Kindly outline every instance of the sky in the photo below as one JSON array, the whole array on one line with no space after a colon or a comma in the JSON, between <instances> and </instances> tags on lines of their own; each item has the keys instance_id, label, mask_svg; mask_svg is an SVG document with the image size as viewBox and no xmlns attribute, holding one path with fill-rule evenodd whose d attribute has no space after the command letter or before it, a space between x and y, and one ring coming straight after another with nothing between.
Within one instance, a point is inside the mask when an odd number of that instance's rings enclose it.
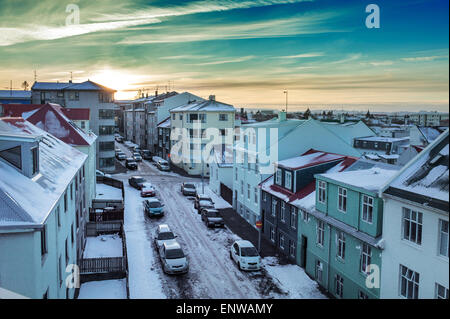
<instances>
[{"instance_id":1,"label":"sky","mask_svg":"<svg viewBox=\"0 0 450 319\"><path fill-rule=\"evenodd\" d=\"M93 0L0 0L0 89L9 89L11 80L15 89L20 89L23 81L34 82L34 70L38 81L54 81L67 82L72 76L74 82L91 80L117 90L116 99L132 99L140 88L152 95L158 87L159 93L167 90L188 91L203 97L214 94L218 100L240 107L285 109L287 92L289 110L320 109L344 109L390 111L447 110L449 94L449 2L445 0L348 0L344 1L326 0L178 0L123 0L119 1ZM380 9L380 28L366 28L366 6L372 3L377 4ZM79 24L75 17L74 12L79 12Z\"/></svg>"}]
</instances>

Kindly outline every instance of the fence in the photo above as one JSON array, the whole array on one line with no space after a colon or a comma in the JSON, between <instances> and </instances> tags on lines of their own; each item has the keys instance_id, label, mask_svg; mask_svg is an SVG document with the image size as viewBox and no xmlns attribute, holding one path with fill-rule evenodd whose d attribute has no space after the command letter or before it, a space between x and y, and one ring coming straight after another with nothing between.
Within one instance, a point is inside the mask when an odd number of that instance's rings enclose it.
<instances>
[{"instance_id":1,"label":"fence","mask_svg":"<svg viewBox=\"0 0 450 319\"><path fill-rule=\"evenodd\" d=\"M121 189L122 193L122 198L124 198L124 191L123 182L110 177L104 176L97 176L96 179L97 183L101 183L117 188Z\"/></svg>"},{"instance_id":2,"label":"fence","mask_svg":"<svg viewBox=\"0 0 450 319\"><path fill-rule=\"evenodd\" d=\"M126 273L127 268L126 267L126 257L109 257L107 258L94 258L82 259L79 261L80 273L83 274L90 274L111 273Z\"/></svg>"},{"instance_id":3,"label":"fence","mask_svg":"<svg viewBox=\"0 0 450 319\"><path fill-rule=\"evenodd\" d=\"M86 223L86 236L97 236L103 234L107 234L118 233L122 235L123 231L123 223L120 221L106 221L102 222L90 222Z\"/></svg>"}]
</instances>

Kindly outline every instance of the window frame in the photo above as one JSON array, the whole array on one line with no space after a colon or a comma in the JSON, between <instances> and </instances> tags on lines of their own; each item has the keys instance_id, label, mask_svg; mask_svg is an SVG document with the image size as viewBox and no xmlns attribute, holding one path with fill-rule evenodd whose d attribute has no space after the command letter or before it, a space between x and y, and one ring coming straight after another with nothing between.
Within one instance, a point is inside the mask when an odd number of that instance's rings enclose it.
<instances>
[{"instance_id":1,"label":"window frame","mask_svg":"<svg viewBox=\"0 0 450 319\"><path fill-rule=\"evenodd\" d=\"M319 180L318 181L318 202L324 204L326 204L326 188L327 184L325 181Z\"/></svg>"},{"instance_id":2,"label":"window frame","mask_svg":"<svg viewBox=\"0 0 450 319\"><path fill-rule=\"evenodd\" d=\"M423 213L411 209L406 207L402 207L402 234L401 232L402 239L416 245L420 246L422 245L423 225ZM413 214L415 213L416 218L413 219ZM409 215L410 216L406 217L407 210ZM414 229L414 234L412 233Z\"/></svg>"},{"instance_id":3,"label":"window frame","mask_svg":"<svg viewBox=\"0 0 450 319\"><path fill-rule=\"evenodd\" d=\"M371 224L373 223L373 218L374 204L375 200L374 197L370 196L366 194L363 194L362 207L362 217L361 217L364 222ZM364 210L367 208L367 211ZM366 201L367 198L367 203ZM371 204L370 202L371 200Z\"/></svg>"},{"instance_id":4,"label":"window frame","mask_svg":"<svg viewBox=\"0 0 450 319\"><path fill-rule=\"evenodd\" d=\"M347 211L347 189L343 187L339 186L338 187L338 203L337 201L338 208L337 206L339 212L346 213ZM341 203L341 199L342 197L342 201ZM341 204L342 202L342 206Z\"/></svg>"},{"instance_id":5,"label":"window frame","mask_svg":"<svg viewBox=\"0 0 450 319\"><path fill-rule=\"evenodd\" d=\"M292 190L293 183L292 182L292 172L287 170L285 170L285 188L290 189L288 190Z\"/></svg>"}]
</instances>

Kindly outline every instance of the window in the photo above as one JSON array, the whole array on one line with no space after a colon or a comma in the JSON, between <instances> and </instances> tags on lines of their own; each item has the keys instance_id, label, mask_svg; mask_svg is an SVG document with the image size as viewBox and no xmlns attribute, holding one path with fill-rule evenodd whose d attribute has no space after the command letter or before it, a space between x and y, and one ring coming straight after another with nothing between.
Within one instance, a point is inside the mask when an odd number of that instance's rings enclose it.
<instances>
[{"instance_id":1,"label":"window","mask_svg":"<svg viewBox=\"0 0 450 319\"><path fill-rule=\"evenodd\" d=\"M335 282L335 295L340 298L344 297L343 296L343 286L344 280L342 276L338 275L336 275Z\"/></svg>"},{"instance_id":2,"label":"window","mask_svg":"<svg viewBox=\"0 0 450 319\"><path fill-rule=\"evenodd\" d=\"M336 234L337 238L337 257L343 260L345 259L345 233L343 232L339 232Z\"/></svg>"},{"instance_id":3,"label":"window","mask_svg":"<svg viewBox=\"0 0 450 319\"><path fill-rule=\"evenodd\" d=\"M257 205L258 203L258 188L255 187L254 190L254 201Z\"/></svg>"},{"instance_id":4,"label":"window","mask_svg":"<svg viewBox=\"0 0 450 319\"><path fill-rule=\"evenodd\" d=\"M422 218L423 214L419 212L413 211L408 208L403 208L403 239L410 241L419 245L421 245L422 237Z\"/></svg>"},{"instance_id":5,"label":"window","mask_svg":"<svg viewBox=\"0 0 450 319\"><path fill-rule=\"evenodd\" d=\"M274 198L272 201L272 216L274 217L276 216L277 202Z\"/></svg>"},{"instance_id":6,"label":"window","mask_svg":"<svg viewBox=\"0 0 450 319\"><path fill-rule=\"evenodd\" d=\"M80 124L81 122L81 128L84 129L86 128L85 121L81 121Z\"/></svg>"},{"instance_id":7,"label":"window","mask_svg":"<svg viewBox=\"0 0 450 319\"><path fill-rule=\"evenodd\" d=\"M358 295L358 299L369 299L368 296L368 295L361 291L359 291Z\"/></svg>"},{"instance_id":8,"label":"window","mask_svg":"<svg viewBox=\"0 0 450 319\"><path fill-rule=\"evenodd\" d=\"M68 207L68 203L67 192L67 190L64 195L64 212L67 212Z\"/></svg>"},{"instance_id":9,"label":"window","mask_svg":"<svg viewBox=\"0 0 450 319\"><path fill-rule=\"evenodd\" d=\"M182 122L183 118L183 114L180 114L179 116L179 120L181 120Z\"/></svg>"},{"instance_id":10,"label":"window","mask_svg":"<svg viewBox=\"0 0 450 319\"><path fill-rule=\"evenodd\" d=\"M74 241L74 226L72 223L71 232L71 242L73 245ZM77 214L78 216L78 213Z\"/></svg>"},{"instance_id":11,"label":"window","mask_svg":"<svg viewBox=\"0 0 450 319\"><path fill-rule=\"evenodd\" d=\"M339 187L338 190L338 207L339 211L346 212L347 205L347 191L345 188Z\"/></svg>"},{"instance_id":12,"label":"window","mask_svg":"<svg viewBox=\"0 0 450 319\"><path fill-rule=\"evenodd\" d=\"M57 94L58 99L59 98L63 98L64 96L64 92L58 91Z\"/></svg>"},{"instance_id":13,"label":"window","mask_svg":"<svg viewBox=\"0 0 450 319\"><path fill-rule=\"evenodd\" d=\"M326 203L326 182L318 180L318 201L321 203Z\"/></svg>"},{"instance_id":14,"label":"window","mask_svg":"<svg viewBox=\"0 0 450 319\"><path fill-rule=\"evenodd\" d=\"M449 289L448 289L441 285L437 283L435 285L435 298L438 299L449 299Z\"/></svg>"},{"instance_id":15,"label":"window","mask_svg":"<svg viewBox=\"0 0 450 319\"><path fill-rule=\"evenodd\" d=\"M219 114L219 121L227 121L228 119L228 114Z\"/></svg>"},{"instance_id":16,"label":"window","mask_svg":"<svg viewBox=\"0 0 450 319\"><path fill-rule=\"evenodd\" d=\"M288 171L286 171L285 174L285 187L288 189L292 189L292 173Z\"/></svg>"},{"instance_id":17,"label":"window","mask_svg":"<svg viewBox=\"0 0 450 319\"><path fill-rule=\"evenodd\" d=\"M362 211L362 220L368 223L372 223L373 219L373 201L374 201L373 197L367 196L368 195L363 195L363 199L362 206L363 204Z\"/></svg>"},{"instance_id":18,"label":"window","mask_svg":"<svg viewBox=\"0 0 450 319\"><path fill-rule=\"evenodd\" d=\"M270 227L270 240L273 242L275 242L275 231L273 227Z\"/></svg>"},{"instance_id":19,"label":"window","mask_svg":"<svg viewBox=\"0 0 450 319\"><path fill-rule=\"evenodd\" d=\"M280 218L282 222L285 222L285 202L283 201L281 201L281 207Z\"/></svg>"},{"instance_id":20,"label":"window","mask_svg":"<svg viewBox=\"0 0 450 319\"><path fill-rule=\"evenodd\" d=\"M296 229L297 218L297 214L296 209L297 208L293 207L292 208L290 219L290 226L294 229Z\"/></svg>"},{"instance_id":21,"label":"window","mask_svg":"<svg viewBox=\"0 0 450 319\"><path fill-rule=\"evenodd\" d=\"M62 278L62 265L61 256L59 256L58 261L58 275L59 285L61 286L63 281Z\"/></svg>"},{"instance_id":22,"label":"window","mask_svg":"<svg viewBox=\"0 0 450 319\"><path fill-rule=\"evenodd\" d=\"M284 250L284 248L285 238L283 233L280 233L279 236L279 248L283 250Z\"/></svg>"},{"instance_id":23,"label":"window","mask_svg":"<svg viewBox=\"0 0 450 319\"><path fill-rule=\"evenodd\" d=\"M302 215L304 223L305 222L309 222L310 216L309 218L309 214L305 211L302 211Z\"/></svg>"},{"instance_id":24,"label":"window","mask_svg":"<svg viewBox=\"0 0 450 319\"><path fill-rule=\"evenodd\" d=\"M71 183L70 188L70 197L72 201L73 199L73 183Z\"/></svg>"},{"instance_id":25,"label":"window","mask_svg":"<svg viewBox=\"0 0 450 319\"><path fill-rule=\"evenodd\" d=\"M361 259L361 272L366 273L368 274L370 269L368 266L371 264L371 248L368 244L364 243L362 244Z\"/></svg>"},{"instance_id":26,"label":"window","mask_svg":"<svg viewBox=\"0 0 450 319\"><path fill-rule=\"evenodd\" d=\"M55 212L57 216L57 221L58 227L61 227L61 223L60 212L60 206L58 205L55 211Z\"/></svg>"},{"instance_id":27,"label":"window","mask_svg":"<svg viewBox=\"0 0 450 319\"><path fill-rule=\"evenodd\" d=\"M442 256L449 257L449 222L444 220L439 219L439 254Z\"/></svg>"},{"instance_id":28,"label":"window","mask_svg":"<svg viewBox=\"0 0 450 319\"><path fill-rule=\"evenodd\" d=\"M295 241L290 240L292 241L290 241L289 251L289 255L294 258L295 258Z\"/></svg>"},{"instance_id":29,"label":"window","mask_svg":"<svg viewBox=\"0 0 450 319\"><path fill-rule=\"evenodd\" d=\"M102 151L114 151L115 147L115 143L113 142L99 142L99 150Z\"/></svg>"},{"instance_id":30,"label":"window","mask_svg":"<svg viewBox=\"0 0 450 319\"><path fill-rule=\"evenodd\" d=\"M325 224L323 221L322 221L318 221L317 228L317 244L321 246L325 245L324 244L324 240Z\"/></svg>"},{"instance_id":31,"label":"window","mask_svg":"<svg viewBox=\"0 0 450 319\"><path fill-rule=\"evenodd\" d=\"M0 157L2 158L14 166L19 169L22 169L21 146L16 146L18 147L15 147L0 151Z\"/></svg>"},{"instance_id":32,"label":"window","mask_svg":"<svg viewBox=\"0 0 450 319\"><path fill-rule=\"evenodd\" d=\"M76 101L80 100L79 99L79 92L69 92L69 100Z\"/></svg>"},{"instance_id":33,"label":"window","mask_svg":"<svg viewBox=\"0 0 450 319\"><path fill-rule=\"evenodd\" d=\"M267 200L267 195L263 190L262 192L262 199L265 203Z\"/></svg>"},{"instance_id":34,"label":"window","mask_svg":"<svg viewBox=\"0 0 450 319\"><path fill-rule=\"evenodd\" d=\"M241 196L245 196L243 195L244 189L244 184L242 180L241 183Z\"/></svg>"},{"instance_id":35,"label":"window","mask_svg":"<svg viewBox=\"0 0 450 319\"><path fill-rule=\"evenodd\" d=\"M41 231L41 255L43 256L48 252L47 241L47 235L46 233L47 225L44 224L44 226Z\"/></svg>"},{"instance_id":36,"label":"window","mask_svg":"<svg viewBox=\"0 0 450 319\"><path fill-rule=\"evenodd\" d=\"M320 282L320 283L322 282L323 272L323 263L321 261L317 260L316 263L316 281Z\"/></svg>"},{"instance_id":37,"label":"window","mask_svg":"<svg viewBox=\"0 0 450 319\"><path fill-rule=\"evenodd\" d=\"M172 114L172 120L175 120L176 118L176 114Z\"/></svg>"},{"instance_id":38,"label":"window","mask_svg":"<svg viewBox=\"0 0 450 319\"><path fill-rule=\"evenodd\" d=\"M36 174L38 171L38 148L36 147L31 149L32 155L32 175Z\"/></svg>"},{"instance_id":39,"label":"window","mask_svg":"<svg viewBox=\"0 0 450 319\"><path fill-rule=\"evenodd\" d=\"M251 194L250 188L251 190L250 184L247 184L247 194L248 200L250 200Z\"/></svg>"},{"instance_id":40,"label":"window","mask_svg":"<svg viewBox=\"0 0 450 319\"><path fill-rule=\"evenodd\" d=\"M275 183L279 185L281 185L282 177L282 171L281 169L277 169L276 172L276 179Z\"/></svg>"},{"instance_id":41,"label":"window","mask_svg":"<svg viewBox=\"0 0 450 319\"><path fill-rule=\"evenodd\" d=\"M102 103L109 103L113 102L112 94L104 92L100 92L102 93L99 93L99 102Z\"/></svg>"},{"instance_id":42,"label":"window","mask_svg":"<svg viewBox=\"0 0 450 319\"><path fill-rule=\"evenodd\" d=\"M220 129L220 136L225 136L226 134L226 130L224 129Z\"/></svg>"},{"instance_id":43,"label":"window","mask_svg":"<svg viewBox=\"0 0 450 319\"><path fill-rule=\"evenodd\" d=\"M100 109L99 112L99 119L114 119L114 110L110 109Z\"/></svg>"},{"instance_id":44,"label":"window","mask_svg":"<svg viewBox=\"0 0 450 319\"><path fill-rule=\"evenodd\" d=\"M114 157L111 157L107 158L100 158L99 160L99 164L100 168L109 167L111 167L115 165L115 159Z\"/></svg>"},{"instance_id":45,"label":"window","mask_svg":"<svg viewBox=\"0 0 450 319\"><path fill-rule=\"evenodd\" d=\"M238 171L236 168L235 173L235 179L237 182L238 178Z\"/></svg>"},{"instance_id":46,"label":"window","mask_svg":"<svg viewBox=\"0 0 450 319\"><path fill-rule=\"evenodd\" d=\"M418 299L419 293L419 273L413 271L402 265L400 265L400 295L406 298L411 299Z\"/></svg>"},{"instance_id":47,"label":"window","mask_svg":"<svg viewBox=\"0 0 450 319\"><path fill-rule=\"evenodd\" d=\"M113 135L114 133L115 126L99 126L99 135Z\"/></svg>"},{"instance_id":48,"label":"window","mask_svg":"<svg viewBox=\"0 0 450 319\"><path fill-rule=\"evenodd\" d=\"M68 240L66 237L65 244L65 255L66 265L68 264L69 260L68 245Z\"/></svg>"}]
</instances>

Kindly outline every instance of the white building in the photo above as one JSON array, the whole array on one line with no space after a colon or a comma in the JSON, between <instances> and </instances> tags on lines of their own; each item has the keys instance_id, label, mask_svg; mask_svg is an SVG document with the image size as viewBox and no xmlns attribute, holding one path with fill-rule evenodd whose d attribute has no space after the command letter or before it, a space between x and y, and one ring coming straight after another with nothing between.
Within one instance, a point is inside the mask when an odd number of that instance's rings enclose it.
<instances>
[{"instance_id":1,"label":"white building","mask_svg":"<svg viewBox=\"0 0 450 319\"><path fill-rule=\"evenodd\" d=\"M190 175L200 175L209 176L209 172L208 158L212 150L205 148L207 144L213 145L232 144L234 136L233 133L235 125L235 108L231 105L216 101L215 96L211 95L208 100L191 102L170 110L172 131L171 134L171 160L173 164L183 169ZM208 129L213 129L217 131L217 136L208 136ZM183 139L182 132L186 134Z\"/></svg>"},{"instance_id":2,"label":"white building","mask_svg":"<svg viewBox=\"0 0 450 319\"><path fill-rule=\"evenodd\" d=\"M381 280L381 298L407 298L412 299L449 298L449 131L447 130L405 166L384 188L383 196L384 200L383 239L385 244L385 248L382 253Z\"/></svg>"},{"instance_id":3,"label":"white building","mask_svg":"<svg viewBox=\"0 0 450 319\"><path fill-rule=\"evenodd\" d=\"M409 120L410 122L420 126L437 126L441 125L441 121L448 120L449 118L449 113L432 112L420 111L422 112L410 113L409 116Z\"/></svg>"},{"instance_id":4,"label":"white building","mask_svg":"<svg viewBox=\"0 0 450 319\"><path fill-rule=\"evenodd\" d=\"M66 279L69 275L67 266L77 264L77 234L84 231L79 223L76 204L84 195L84 187L80 187L85 178L85 162L88 156L21 118L1 118L0 123L0 288L34 299L56 298L61 299L74 297L75 289L66 286Z\"/></svg>"}]
</instances>

